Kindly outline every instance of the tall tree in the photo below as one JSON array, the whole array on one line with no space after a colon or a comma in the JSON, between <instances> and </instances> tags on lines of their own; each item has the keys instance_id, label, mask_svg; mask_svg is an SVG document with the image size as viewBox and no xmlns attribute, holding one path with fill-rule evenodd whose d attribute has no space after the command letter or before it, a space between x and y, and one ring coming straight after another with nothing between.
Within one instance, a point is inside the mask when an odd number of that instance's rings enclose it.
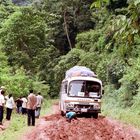
<instances>
[{"instance_id":1,"label":"tall tree","mask_svg":"<svg viewBox=\"0 0 140 140\"><path fill-rule=\"evenodd\" d=\"M54 43L53 45L57 47L60 51L63 54L67 53L70 49L74 48L75 44L75 40L76 36L79 32L85 31L89 29L94 27L95 23L91 20L90 6L93 1L91 0L74 0L71 2L72 1L56 0L46 0L44 1L35 1L35 3L34 4L37 9L44 12L44 11L52 16L53 14L53 21L49 22L49 27L54 29L53 32L51 30L50 36L53 36L50 38L54 38Z\"/></svg>"},{"instance_id":2,"label":"tall tree","mask_svg":"<svg viewBox=\"0 0 140 140\"><path fill-rule=\"evenodd\" d=\"M21 8L15 12L4 22L3 23L2 28L0 31L0 35L2 42L3 43L5 47L4 48L5 51L8 56L9 64L12 66L16 64L20 65L19 66L23 65L25 69L30 70L33 72L35 71L35 66L36 58L38 54L38 52L46 47L45 44L45 24L42 18L39 14L39 13L35 11L30 7L23 7L25 8Z\"/></svg>"}]
</instances>

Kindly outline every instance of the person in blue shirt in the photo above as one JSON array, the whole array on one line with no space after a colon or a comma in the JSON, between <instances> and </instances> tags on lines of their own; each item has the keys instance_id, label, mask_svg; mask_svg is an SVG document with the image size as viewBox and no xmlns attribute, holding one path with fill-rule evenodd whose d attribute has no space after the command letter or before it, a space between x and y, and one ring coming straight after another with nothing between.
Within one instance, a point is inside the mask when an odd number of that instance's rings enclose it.
<instances>
[{"instance_id":1,"label":"person in blue shirt","mask_svg":"<svg viewBox=\"0 0 140 140\"><path fill-rule=\"evenodd\" d=\"M72 122L71 121L73 118L76 119L76 113L71 111L67 113L66 114L66 119L68 122Z\"/></svg>"}]
</instances>

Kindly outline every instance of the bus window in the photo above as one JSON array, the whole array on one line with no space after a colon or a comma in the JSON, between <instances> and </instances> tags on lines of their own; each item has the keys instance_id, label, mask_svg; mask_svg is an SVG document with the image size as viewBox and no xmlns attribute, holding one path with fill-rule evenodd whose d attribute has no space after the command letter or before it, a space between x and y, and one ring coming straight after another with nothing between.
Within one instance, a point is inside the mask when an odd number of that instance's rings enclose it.
<instances>
[{"instance_id":1,"label":"bus window","mask_svg":"<svg viewBox=\"0 0 140 140\"><path fill-rule=\"evenodd\" d=\"M101 92L101 85L97 82L91 81L77 80L78 81L74 81L70 82L69 91L69 96L85 97L90 97L99 96Z\"/></svg>"},{"instance_id":2,"label":"bus window","mask_svg":"<svg viewBox=\"0 0 140 140\"><path fill-rule=\"evenodd\" d=\"M67 82L63 83L62 82L61 88L61 92L62 94L66 94L67 92Z\"/></svg>"}]
</instances>

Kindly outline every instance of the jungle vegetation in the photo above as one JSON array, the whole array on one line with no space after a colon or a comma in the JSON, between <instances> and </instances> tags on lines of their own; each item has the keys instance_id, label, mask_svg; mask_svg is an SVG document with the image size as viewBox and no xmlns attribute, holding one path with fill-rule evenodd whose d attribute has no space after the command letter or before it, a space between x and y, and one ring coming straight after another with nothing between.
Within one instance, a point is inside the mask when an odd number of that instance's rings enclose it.
<instances>
[{"instance_id":1,"label":"jungle vegetation","mask_svg":"<svg viewBox=\"0 0 140 140\"><path fill-rule=\"evenodd\" d=\"M44 96L53 98L58 96L60 87L61 80L64 79L65 71L76 65L81 65L86 66L98 74L98 77L103 81L105 88L105 102L110 102L115 105L125 109L128 108L134 110L138 116L140 112L140 52L140 0L75 0L71 1L61 0L26 0L22 1L0 0L0 76L0 85L6 85L8 92L12 92L15 96L27 94L29 88L33 88L37 91L41 91Z\"/></svg>"}]
</instances>

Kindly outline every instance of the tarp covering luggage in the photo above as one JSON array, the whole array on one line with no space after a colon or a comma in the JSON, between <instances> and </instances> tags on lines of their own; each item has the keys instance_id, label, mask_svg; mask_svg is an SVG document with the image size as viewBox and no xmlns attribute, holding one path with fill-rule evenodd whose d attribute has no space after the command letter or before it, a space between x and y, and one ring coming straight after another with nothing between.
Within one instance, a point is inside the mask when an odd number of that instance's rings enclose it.
<instances>
[{"instance_id":1,"label":"tarp covering luggage","mask_svg":"<svg viewBox=\"0 0 140 140\"><path fill-rule=\"evenodd\" d=\"M97 77L97 75L92 71L88 68L83 66L75 66L70 69L66 71L65 79L66 78L68 78L76 76L86 76L93 77Z\"/></svg>"}]
</instances>

